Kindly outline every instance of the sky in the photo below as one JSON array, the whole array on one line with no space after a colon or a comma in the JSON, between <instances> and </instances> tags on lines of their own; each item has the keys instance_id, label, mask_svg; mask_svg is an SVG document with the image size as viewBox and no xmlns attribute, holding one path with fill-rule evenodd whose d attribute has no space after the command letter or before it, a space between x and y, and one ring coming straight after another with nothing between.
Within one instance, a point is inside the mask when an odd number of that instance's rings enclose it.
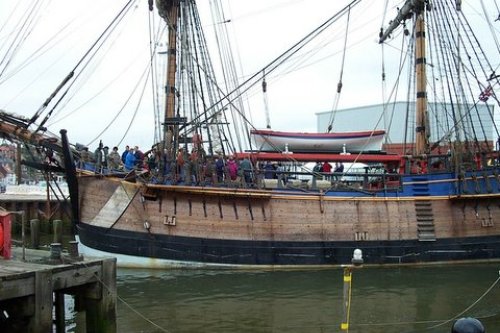
<instances>
[{"instance_id":1,"label":"sky","mask_svg":"<svg viewBox=\"0 0 500 333\"><path fill-rule=\"evenodd\" d=\"M353 8L348 27L350 33L345 41L346 18L342 19L326 34L315 42L307 55L268 76L267 99L272 129L290 131L316 131L316 113L330 111L334 108L345 108L382 103L386 94L381 83L382 49L378 42L378 30L395 16L403 1L364 0ZM84 54L125 4L127 0L1 0L0 8L0 110L31 117L81 59ZM70 141L95 147L100 139L108 146L137 145L148 148L153 142L152 108L148 101L139 102L139 93L128 100L138 78L146 70L149 48L147 0L136 1L130 14L126 16L110 43L103 45L95 63L89 66L79 81L69 92L70 102L58 106L47 124L52 133L58 133L61 128L67 129ZM227 22L214 24L225 24L233 37L232 47L237 59L241 82L258 71L307 34L351 2L342 0L224 0ZM263 92L258 89L247 94L247 102L255 126L264 129L266 122ZM213 25L209 7L212 0L197 0L205 32L211 32ZM478 0L468 0L462 5L479 21L485 20ZM33 7L36 13L29 29L19 25L20 17ZM383 49L389 63L399 55L398 45L388 43ZM483 0L494 18L499 11L494 0ZM16 36L24 40L22 45L14 51L8 48ZM338 97L335 90L342 74L343 93ZM145 96L152 95L146 86ZM128 134L123 139L123 134L129 126ZM347 46L343 58L344 42ZM5 60L12 59L7 67ZM30 31L23 36L22 31Z\"/></svg>"}]
</instances>

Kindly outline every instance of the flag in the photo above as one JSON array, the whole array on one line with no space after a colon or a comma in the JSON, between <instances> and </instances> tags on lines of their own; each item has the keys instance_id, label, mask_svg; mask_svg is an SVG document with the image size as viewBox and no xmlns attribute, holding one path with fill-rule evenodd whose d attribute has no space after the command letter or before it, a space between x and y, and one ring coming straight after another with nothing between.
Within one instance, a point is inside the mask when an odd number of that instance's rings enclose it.
<instances>
[{"instance_id":1,"label":"flag","mask_svg":"<svg viewBox=\"0 0 500 333\"><path fill-rule=\"evenodd\" d=\"M493 93L491 85L488 85L488 86L485 90L481 92L479 96L479 100L483 102L486 102L492 94Z\"/></svg>"}]
</instances>

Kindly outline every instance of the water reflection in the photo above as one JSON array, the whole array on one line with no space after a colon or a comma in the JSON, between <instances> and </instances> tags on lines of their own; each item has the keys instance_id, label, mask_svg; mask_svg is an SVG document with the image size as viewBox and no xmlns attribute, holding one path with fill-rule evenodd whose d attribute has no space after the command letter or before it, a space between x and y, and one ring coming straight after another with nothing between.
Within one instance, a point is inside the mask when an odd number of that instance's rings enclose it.
<instances>
[{"instance_id":1,"label":"water reflection","mask_svg":"<svg viewBox=\"0 0 500 333\"><path fill-rule=\"evenodd\" d=\"M118 276L118 328L120 332L339 332L342 315L342 271L338 269L324 270L288 271L206 271L202 270L164 271L118 270ZM480 298L498 277L499 264L387 269L364 268L354 271L350 329L350 333L401 332L449 332L452 323L431 328L459 314ZM488 332L500 326L500 288L496 285L489 293L467 312L461 315L479 317L485 325Z\"/></svg>"}]
</instances>

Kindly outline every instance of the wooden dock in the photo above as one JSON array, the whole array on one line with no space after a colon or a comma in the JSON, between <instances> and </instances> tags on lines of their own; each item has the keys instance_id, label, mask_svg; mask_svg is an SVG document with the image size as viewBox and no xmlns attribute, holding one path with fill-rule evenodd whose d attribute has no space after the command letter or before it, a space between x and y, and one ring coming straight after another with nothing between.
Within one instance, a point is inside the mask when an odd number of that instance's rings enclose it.
<instances>
[{"instance_id":1,"label":"wooden dock","mask_svg":"<svg viewBox=\"0 0 500 333\"><path fill-rule=\"evenodd\" d=\"M47 220L56 219L67 220L69 217L69 203L65 201L60 201L53 195L48 201L46 195L18 194L14 195L6 193L0 193L0 207L1 207L8 211L24 211L25 215L26 221L33 219Z\"/></svg>"},{"instance_id":2,"label":"wooden dock","mask_svg":"<svg viewBox=\"0 0 500 333\"><path fill-rule=\"evenodd\" d=\"M32 262L24 262L16 259L8 260L0 260L0 332L66 332L64 295L72 295L75 301L76 323L76 332L116 332L116 258L111 258L75 261L67 259L63 256L56 259L49 251L44 251L46 257Z\"/></svg>"}]
</instances>

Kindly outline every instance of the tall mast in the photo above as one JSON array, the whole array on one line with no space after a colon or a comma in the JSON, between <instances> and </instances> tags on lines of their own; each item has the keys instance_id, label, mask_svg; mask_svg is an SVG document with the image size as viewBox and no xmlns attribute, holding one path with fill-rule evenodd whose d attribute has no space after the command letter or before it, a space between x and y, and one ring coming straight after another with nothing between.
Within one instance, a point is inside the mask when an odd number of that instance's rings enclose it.
<instances>
[{"instance_id":1,"label":"tall mast","mask_svg":"<svg viewBox=\"0 0 500 333\"><path fill-rule=\"evenodd\" d=\"M171 0L171 4L168 8L167 18L168 26L168 52L167 69L166 96L165 114L164 117L165 125L168 126L169 119L175 117L175 106L176 68L177 56L176 58L177 48L177 25L179 14L179 0ZM169 130L168 127L166 133Z\"/></svg>"},{"instance_id":2,"label":"tall mast","mask_svg":"<svg viewBox=\"0 0 500 333\"><path fill-rule=\"evenodd\" d=\"M417 90L416 95L416 136L415 151L416 155L422 155L428 153L429 144L428 139L427 122L428 124L427 111L427 102L426 79L426 57L425 28L424 15L422 11L420 11L417 16L416 25L416 43L415 54L416 86Z\"/></svg>"},{"instance_id":3,"label":"tall mast","mask_svg":"<svg viewBox=\"0 0 500 333\"><path fill-rule=\"evenodd\" d=\"M383 43L397 27L413 14L416 14L416 23L415 36L416 40L415 53L416 93L416 129L415 155L422 155L429 152L427 117L427 102L426 79L426 53L425 30L424 10L425 0L407 0L404 5L398 13L397 17L392 21L387 29L381 34L379 43Z\"/></svg>"},{"instance_id":4,"label":"tall mast","mask_svg":"<svg viewBox=\"0 0 500 333\"><path fill-rule=\"evenodd\" d=\"M160 16L164 18L168 25L168 54L165 93L166 103L165 101L164 120L164 139L165 148L169 154L173 154L173 145L174 135L178 135L176 134L179 123L179 119L176 118L176 84L177 62L177 31L180 13L180 0L157 0L156 2Z\"/></svg>"}]
</instances>

